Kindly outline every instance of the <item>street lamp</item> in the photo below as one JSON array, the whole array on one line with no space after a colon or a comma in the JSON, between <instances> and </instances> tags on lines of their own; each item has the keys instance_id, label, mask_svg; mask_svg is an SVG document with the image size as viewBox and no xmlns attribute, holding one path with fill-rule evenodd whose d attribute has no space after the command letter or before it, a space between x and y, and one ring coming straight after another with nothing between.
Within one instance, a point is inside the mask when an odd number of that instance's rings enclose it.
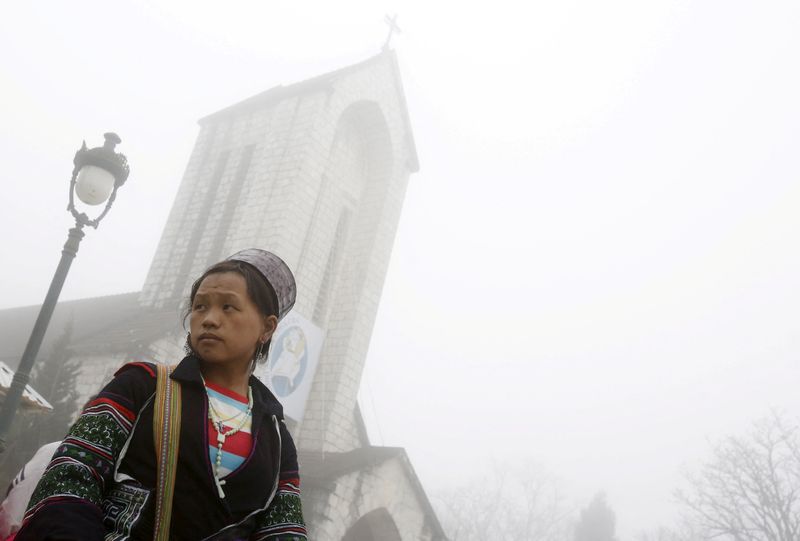
<instances>
[{"instance_id":1,"label":"street lamp","mask_svg":"<svg viewBox=\"0 0 800 541\"><path fill-rule=\"evenodd\" d=\"M67 208L75 219L75 226L69 230L68 238L63 248L61 258L17 369L0 410L0 453L6 449L5 438L11 425L22 395L30 377L31 370L72 262L76 255L81 241L84 236L83 227L89 225L95 229L108 212L115 199L117 190L125 183L129 174L129 167L125 156L114 151L115 146L122 141L116 133L106 133L104 146L88 149L85 142L75 155L73 171L70 184L69 203ZM76 194L85 205L96 206L105 202L105 207L97 217L92 219L76 208L74 198Z\"/></svg>"}]
</instances>

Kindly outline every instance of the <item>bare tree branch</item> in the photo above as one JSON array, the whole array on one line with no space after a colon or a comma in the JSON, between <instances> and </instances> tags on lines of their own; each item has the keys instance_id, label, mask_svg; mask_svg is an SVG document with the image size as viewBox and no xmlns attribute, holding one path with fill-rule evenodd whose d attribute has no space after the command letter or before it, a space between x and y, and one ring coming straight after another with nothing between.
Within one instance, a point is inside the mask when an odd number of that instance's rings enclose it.
<instances>
[{"instance_id":1,"label":"bare tree branch","mask_svg":"<svg viewBox=\"0 0 800 541\"><path fill-rule=\"evenodd\" d=\"M490 475L458 488L436 495L434 499L438 514L451 541L482 541L490 539L534 539L538 541L568 541L570 537L571 518L575 511L565 505L560 490L558 480L535 465L515 468L513 472L507 467L496 465Z\"/></svg>"},{"instance_id":2,"label":"bare tree branch","mask_svg":"<svg viewBox=\"0 0 800 541\"><path fill-rule=\"evenodd\" d=\"M728 437L714 447L711 459L700 468L699 472L685 475L686 489L675 494L684 506L690 521L700 533L700 539L727 541L798 541L800 532L800 434L795 423L790 424L774 411L770 416L755 423L750 433L744 437Z\"/></svg>"}]
</instances>

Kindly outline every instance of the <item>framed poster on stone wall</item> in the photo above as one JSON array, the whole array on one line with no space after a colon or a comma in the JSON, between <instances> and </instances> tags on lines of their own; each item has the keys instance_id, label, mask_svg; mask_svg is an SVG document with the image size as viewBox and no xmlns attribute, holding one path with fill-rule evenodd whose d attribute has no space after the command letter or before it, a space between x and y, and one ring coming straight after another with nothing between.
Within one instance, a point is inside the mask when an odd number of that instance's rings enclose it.
<instances>
[{"instance_id":1,"label":"framed poster on stone wall","mask_svg":"<svg viewBox=\"0 0 800 541\"><path fill-rule=\"evenodd\" d=\"M267 362L257 367L255 374L275 395L283 406L285 415L298 422L302 420L306 404L317 366L324 337L324 331L297 313L291 312L280 323L273 336Z\"/></svg>"}]
</instances>

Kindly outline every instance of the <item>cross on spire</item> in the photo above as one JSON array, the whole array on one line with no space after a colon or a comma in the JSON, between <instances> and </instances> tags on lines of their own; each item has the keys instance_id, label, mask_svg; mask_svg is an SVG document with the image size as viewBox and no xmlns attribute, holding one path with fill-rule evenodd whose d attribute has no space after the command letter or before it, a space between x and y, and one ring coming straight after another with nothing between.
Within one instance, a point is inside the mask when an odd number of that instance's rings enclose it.
<instances>
[{"instance_id":1,"label":"cross on spire","mask_svg":"<svg viewBox=\"0 0 800 541\"><path fill-rule=\"evenodd\" d=\"M397 24L397 14L391 17L387 14L384 19L385 23L389 26L389 32L386 40L383 46L382 50L385 51L389 49L390 42L395 32L401 33L401 30Z\"/></svg>"}]
</instances>

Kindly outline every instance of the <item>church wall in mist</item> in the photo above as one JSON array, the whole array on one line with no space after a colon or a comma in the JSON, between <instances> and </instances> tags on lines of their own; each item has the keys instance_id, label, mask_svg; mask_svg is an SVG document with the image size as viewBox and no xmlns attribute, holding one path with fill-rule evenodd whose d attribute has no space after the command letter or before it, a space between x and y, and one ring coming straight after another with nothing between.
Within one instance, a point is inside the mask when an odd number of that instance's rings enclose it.
<instances>
[{"instance_id":1,"label":"church wall in mist","mask_svg":"<svg viewBox=\"0 0 800 541\"><path fill-rule=\"evenodd\" d=\"M387 52L340 71L287 87L278 87L201 120L200 131L139 301L148 306L177 310L186 297L192 280L211 264L245 247L259 247L275 252L291 266L298 280L298 299L293 311L323 329L325 340L304 417L297 431L300 449L343 452L361 444L353 414L362 372L409 176L416 168L416 158L394 54Z\"/></svg>"}]
</instances>

